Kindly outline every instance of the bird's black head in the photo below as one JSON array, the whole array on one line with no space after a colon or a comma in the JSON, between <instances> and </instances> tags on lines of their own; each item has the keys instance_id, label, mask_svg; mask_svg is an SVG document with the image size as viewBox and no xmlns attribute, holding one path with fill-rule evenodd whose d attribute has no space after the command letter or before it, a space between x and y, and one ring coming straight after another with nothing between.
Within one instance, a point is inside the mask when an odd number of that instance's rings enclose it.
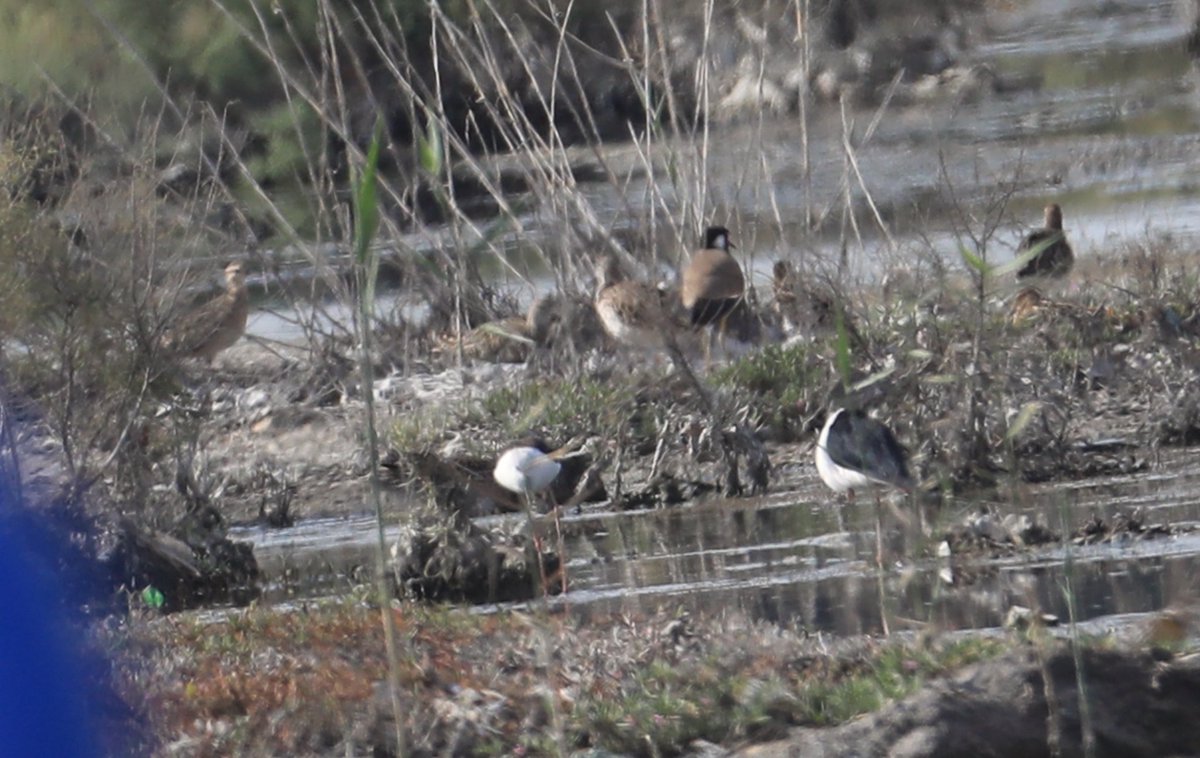
<instances>
[{"instance_id":1,"label":"bird's black head","mask_svg":"<svg viewBox=\"0 0 1200 758\"><path fill-rule=\"evenodd\" d=\"M531 433L524 435L518 439L517 446L530 447L538 450L543 453L549 453L552 449L544 439L538 435Z\"/></svg>"},{"instance_id":2,"label":"bird's black head","mask_svg":"<svg viewBox=\"0 0 1200 758\"><path fill-rule=\"evenodd\" d=\"M704 237L704 247L710 249L727 250L736 246L730 240L729 230L722 226L711 226L706 229Z\"/></svg>"}]
</instances>

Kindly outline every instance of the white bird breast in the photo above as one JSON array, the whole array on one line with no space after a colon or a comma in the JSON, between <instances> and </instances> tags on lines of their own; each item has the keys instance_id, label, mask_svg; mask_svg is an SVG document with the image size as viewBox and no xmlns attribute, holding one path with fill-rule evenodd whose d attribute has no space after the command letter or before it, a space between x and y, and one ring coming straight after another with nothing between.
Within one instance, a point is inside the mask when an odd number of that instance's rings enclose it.
<instances>
[{"instance_id":1,"label":"white bird breast","mask_svg":"<svg viewBox=\"0 0 1200 758\"><path fill-rule=\"evenodd\" d=\"M830 414L823 428L818 441L815 453L816 464L820 478L828 487L836 492L844 492L848 490L866 487L871 481L868 477L857 471L839 465L831 459L827 451L827 446L830 430L837 417L844 411L840 410Z\"/></svg>"},{"instance_id":2,"label":"white bird breast","mask_svg":"<svg viewBox=\"0 0 1200 758\"><path fill-rule=\"evenodd\" d=\"M560 463L534 447L518 447L506 451L498 460L493 473L495 481L507 490L520 494L539 492L549 486L561 469Z\"/></svg>"}]
</instances>

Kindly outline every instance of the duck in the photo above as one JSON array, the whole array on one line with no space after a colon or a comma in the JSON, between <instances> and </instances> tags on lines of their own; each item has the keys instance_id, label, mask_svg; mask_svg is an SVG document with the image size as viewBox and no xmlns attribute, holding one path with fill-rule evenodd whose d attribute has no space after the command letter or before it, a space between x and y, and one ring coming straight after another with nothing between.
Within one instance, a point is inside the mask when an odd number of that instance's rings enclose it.
<instances>
[{"instance_id":1,"label":"duck","mask_svg":"<svg viewBox=\"0 0 1200 758\"><path fill-rule=\"evenodd\" d=\"M879 567L883 567L881 491L888 488L898 489L907 494L915 489L916 483L909 471L908 455L890 428L869 416L856 398L840 394L831 399L829 412L818 439L814 455L819 478L835 493L846 493L849 501L853 503L856 490L871 489L875 493L876 516L876 560Z\"/></svg>"},{"instance_id":2,"label":"duck","mask_svg":"<svg viewBox=\"0 0 1200 758\"><path fill-rule=\"evenodd\" d=\"M710 226L705 230L701 248L694 252L683 271L680 295L683 306L688 311L692 326L697 329L715 326L719 338L723 338L729 317L745 298L745 278L741 267L730 251L735 245L731 242L729 230L722 226ZM711 333L710 340L706 345L706 356L711 352Z\"/></svg>"},{"instance_id":3,"label":"duck","mask_svg":"<svg viewBox=\"0 0 1200 758\"><path fill-rule=\"evenodd\" d=\"M165 334L162 343L164 348L183 357L200 359L210 365L217 355L237 342L245 332L249 311L249 298L244 275L244 265L239 261L233 261L224 268L225 292L185 315Z\"/></svg>"},{"instance_id":4,"label":"duck","mask_svg":"<svg viewBox=\"0 0 1200 758\"><path fill-rule=\"evenodd\" d=\"M1044 208L1044 227L1030 232L1021 242L1017 251L1018 257L1041 246L1041 251L1032 257L1017 273L1018 279L1033 277L1063 278L1072 269L1074 261L1074 253L1065 236L1063 229L1063 219L1061 207L1054 202Z\"/></svg>"}]
</instances>

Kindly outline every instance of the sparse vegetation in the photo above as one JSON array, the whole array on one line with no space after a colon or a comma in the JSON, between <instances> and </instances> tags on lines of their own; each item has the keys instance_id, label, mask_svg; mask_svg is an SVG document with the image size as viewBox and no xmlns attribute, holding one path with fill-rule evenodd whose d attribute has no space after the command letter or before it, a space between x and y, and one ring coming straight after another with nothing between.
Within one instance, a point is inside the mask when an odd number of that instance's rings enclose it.
<instances>
[{"instance_id":1,"label":"sparse vegetation","mask_svg":"<svg viewBox=\"0 0 1200 758\"><path fill-rule=\"evenodd\" d=\"M528 431L555 443L598 437L594 463L616 490L689 478L697 492L722 488L714 463L735 458L733 438L807 443L833 381L882 375L891 391L877 409L912 447L923 488L950 496L996 485L1139 470L1146 460L1081 452L1080 438L1114 430L1144 448L1200 440L1200 397L1192 347L1199 335L1200 283L1189 250L1154 236L1084 261L1078 288L1045 294L1020 320L1009 314L1011 267L997 253L1021 176L984 177L982 202L944 173L944 198L919 200L949 216L965 264L940 259L932 244L904 251L893 236L908 206L877 202L857 162L911 71L892 67L903 55L856 56L875 68L825 91L847 44L833 43L854 3L446 2L194 4L151 15L123 0L29 8L0 0L0 76L7 85L0 113L0 331L11 410L51 439L64 501L89 506L108 530L130 523L177 539L182 526L225 538L226 520L251 521L271 496L340 515L362 508L364 459L378 496L377 453L454 449L485 458ZM777 737L792 725L831 726L880 708L961 667L1011 650L1012 642L977 639L893 642L819 640L726 616L718 619L493 615L390 601L381 569L377 598L355 588L338 600L293 608L225 612L221 621L137 612L125 628L95 631L119 653L129 701L143 706L155 739L213 754L401 753L565 754L580 747L654 756L682 754L698 738L726 744ZM836 277L787 348L776 341L784 327L754 295L763 343L694 384L571 334L585 325L561 322L520 372L498 373L467 390L462 355L431 350L551 289L587 304L594 255L614 251L652 282L711 220L735 226L751 282L762 250L794 259L805 284L820 281L807 250L823 246L841 218ZM260 338L253 361L198 368L164 352L161 338L229 257L248 258L263 311L284 311L304 336L300 347ZM813 192L807 109L828 99L841 114L842 182ZM763 128L769 112L799 115L804 192L776 193L775 146ZM378 381L443 371L460 382L436 400L416 392L379 395L380 445L373 428ZM867 230L881 235L880 285L856 280L850 255L869 253ZM711 158L719 127L742 118L736 166ZM409 499L377 503L380 569L392 514L412 517ZM836 311L855 322L855 336L829 337L823 318ZM776 525L737 513L729 521L749 531ZM394 303L375 298L376 274L385 279ZM933 4L898 4L907 22ZM381 680L404 707L382 707ZM685 497L620 501L676 504Z\"/></svg>"},{"instance_id":2,"label":"sparse vegetation","mask_svg":"<svg viewBox=\"0 0 1200 758\"><path fill-rule=\"evenodd\" d=\"M400 660L406 730L416 751L510 754L519 750L553 754L554 739L538 703L538 686L553 689L569 744L629 755L675 754L696 738L719 742L780 737L789 726L841 723L909 694L925 682L1010 649L1010 641L975 639L929 644L846 641L825 652L812 639L741 620L598 618L583 626L567 620L544 622L561 670L545 685L528 619L516 614L481 616L454 609L413 607L395 615L400 634L411 640L413 657ZM263 753L339 750L342 745L388 750L389 717L373 705L374 684L385 671L378 623L372 610L343 601L319 603L300 614L251 609L214 623L183 619L146 625L118 643L137 652L133 661L153 659L165 648L181 652L168 667L150 667L133 698L152 700L170 732L192 734L214 750ZM194 726L215 720L228 724L218 733Z\"/></svg>"}]
</instances>

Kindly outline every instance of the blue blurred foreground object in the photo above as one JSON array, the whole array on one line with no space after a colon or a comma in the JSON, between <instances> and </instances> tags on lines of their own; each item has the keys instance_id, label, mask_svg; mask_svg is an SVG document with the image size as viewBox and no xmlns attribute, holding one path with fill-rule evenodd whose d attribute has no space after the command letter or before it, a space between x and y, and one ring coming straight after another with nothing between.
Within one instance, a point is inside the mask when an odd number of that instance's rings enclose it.
<instances>
[{"instance_id":1,"label":"blue blurred foreground object","mask_svg":"<svg viewBox=\"0 0 1200 758\"><path fill-rule=\"evenodd\" d=\"M80 627L67 617L60 586L52 573L26 547L21 528L0 528L0 757L43 756L52 757L97 756L104 754L87 701L94 688L85 683L87 668L80 647ZM7 499L0 508L20 508Z\"/></svg>"}]
</instances>

